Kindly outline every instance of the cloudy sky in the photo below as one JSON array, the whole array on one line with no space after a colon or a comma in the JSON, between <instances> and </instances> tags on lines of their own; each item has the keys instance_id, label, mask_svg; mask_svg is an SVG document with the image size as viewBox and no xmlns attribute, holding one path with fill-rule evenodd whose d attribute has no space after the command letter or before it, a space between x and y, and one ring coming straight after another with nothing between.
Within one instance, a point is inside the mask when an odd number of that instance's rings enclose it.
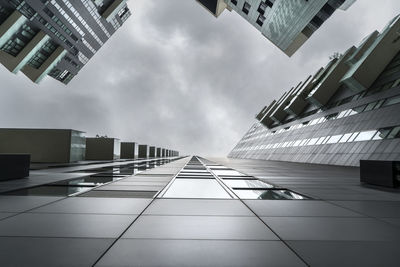
<instances>
[{"instance_id":1,"label":"cloudy sky","mask_svg":"<svg viewBox=\"0 0 400 267\"><path fill-rule=\"evenodd\" d=\"M125 141L132 141L177 149L185 154L224 156L229 152L253 123L255 114L264 106L325 64L334 52L342 52L376 29L381 30L389 20L400 12L400 0L390 0L358 0L347 12L337 11L291 59L287 57L237 14L225 11L217 20L193 0L137 0L128 2L133 15L81 71L67 87L48 77L40 85L32 84L23 74L13 75L0 65L0 127L31 127L70 128L86 131L88 136L99 134L119 138Z\"/></svg>"}]
</instances>

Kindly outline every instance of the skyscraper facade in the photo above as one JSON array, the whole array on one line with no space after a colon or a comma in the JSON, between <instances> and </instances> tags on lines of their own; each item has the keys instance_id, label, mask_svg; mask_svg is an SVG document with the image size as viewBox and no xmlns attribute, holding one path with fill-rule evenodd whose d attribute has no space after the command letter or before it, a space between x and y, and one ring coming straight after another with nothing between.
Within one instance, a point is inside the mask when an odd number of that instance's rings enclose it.
<instances>
[{"instance_id":1,"label":"skyscraper facade","mask_svg":"<svg viewBox=\"0 0 400 267\"><path fill-rule=\"evenodd\" d=\"M291 1L281 0L196 0L201 4L215 16L217 17L226 9L233 10L239 14L251 24L288 56L292 56L310 37L337 9L341 9L345 10L353 4L356 0L321 0L313 1L295 0Z\"/></svg>"},{"instance_id":2,"label":"skyscraper facade","mask_svg":"<svg viewBox=\"0 0 400 267\"><path fill-rule=\"evenodd\" d=\"M375 31L364 39L358 47L353 46L342 54L334 55L328 64L302 82L293 87L278 100L263 108L257 116L257 120L228 156L234 158L241 158L275 160L326 164L358 166L360 160L400 160L400 89L400 41L398 33L400 28L399 15L389 23L381 33Z\"/></svg>"},{"instance_id":3,"label":"skyscraper facade","mask_svg":"<svg viewBox=\"0 0 400 267\"><path fill-rule=\"evenodd\" d=\"M184 158L142 159L123 161L93 162L89 164L60 165L31 172L31 176L17 181L0 181L0 262L3 266L227 266L398 266L397 252L400 239L399 217L400 199L398 192L386 192L360 186L357 168L253 160L183 157Z\"/></svg>"},{"instance_id":4,"label":"skyscraper facade","mask_svg":"<svg viewBox=\"0 0 400 267\"><path fill-rule=\"evenodd\" d=\"M38 83L47 75L67 85L71 80L126 20L131 15L125 0L82 0L78 1L66 0L0 0L0 63L13 73L22 72L33 82Z\"/></svg>"}]
</instances>

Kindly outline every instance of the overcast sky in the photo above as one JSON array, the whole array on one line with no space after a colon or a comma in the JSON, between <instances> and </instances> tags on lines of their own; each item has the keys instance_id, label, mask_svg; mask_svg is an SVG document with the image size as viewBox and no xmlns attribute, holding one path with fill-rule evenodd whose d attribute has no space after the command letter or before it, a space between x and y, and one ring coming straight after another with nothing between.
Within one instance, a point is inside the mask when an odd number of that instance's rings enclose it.
<instances>
[{"instance_id":1,"label":"overcast sky","mask_svg":"<svg viewBox=\"0 0 400 267\"><path fill-rule=\"evenodd\" d=\"M136 0L128 2L133 15L66 87L48 76L38 85L31 83L23 74L13 75L0 65L0 127L29 127L70 128L85 131L89 137L98 134L119 138L123 141L133 141L176 149L185 154L196 154L206 156L226 156L255 120L254 116L267 104L327 63L333 52L342 52L376 29L381 30L389 20L400 12L400 0L359 0L346 12L339 10L324 24L293 57L289 58L276 48L255 29L236 13L225 11L217 20L193 0Z\"/></svg>"}]
</instances>

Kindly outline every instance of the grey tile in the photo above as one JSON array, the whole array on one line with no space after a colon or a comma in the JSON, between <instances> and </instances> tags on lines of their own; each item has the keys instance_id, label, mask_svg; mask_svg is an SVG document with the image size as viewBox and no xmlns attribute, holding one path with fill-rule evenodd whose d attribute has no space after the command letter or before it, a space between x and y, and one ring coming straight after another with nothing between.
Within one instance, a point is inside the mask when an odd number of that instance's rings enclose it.
<instances>
[{"instance_id":1,"label":"grey tile","mask_svg":"<svg viewBox=\"0 0 400 267\"><path fill-rule=\"evenodd\" d=\"M360 241L289 241L289 246L293 248L310 266L347 266L351 267L356 266L383 266L388 267L393 266L399 266L398 251L399 242L382 242Z\"/></svg>"},{"instance_id":2,"label":"grey tile","mask_svg":"<svg viewBox=\"0 0 400 267\"><path fill-rule=\"evenodd\" d=\"M358 212L374 217L393 217L391 218L400 217L400 201L336 201L334 202L340 206L345 207Z\"/></svg>"},{"instance_id":3,"label":"grey tile","mask_svg":"<svg viewBox=\"0 0 400 267\"><path fill-rule=\"evenodd\" d=\"M400 218L383 218L383 220L395 226L396 226L400 227Z\"/></svg>"},{"instance_id":4,"label":"grey tile","mask_svg":"<svg viewBox=\"0 0 400 267\"><path fill-rule=\"evenodd\" d=\"M305 266L297 256L281 242L277 241L227 241L205 240L145 240L123 239L118 241L104 257L100 261L97 266L198 266L250 266L254 267L259 266Z\"/></svg>"},{"instance_id":5,"label":"grey tile","mask_svg":"<svg viewBox=\"0 0 400 267\"><path fill-rule=\"evenodd\" d=\"M5 213L1 212L0 215L0 220L11 216L16 214L18 213Z\"/></svg>"},{"instance_id":6,"label":"grey tile","mask_svg":"<svg viewBox=\"0 0 400 267\"><path fill-rule=\"evenodd\" d=\"M10 237L0 237L0 257L2 266L16 267L31 266L92 266L95 262L112 243L114 239L102 239L98 238L94 239L64 238L54 238Z\"/></svg>"},{"instance_id":7,"label":"grey tile","mask_svg":"<svg viewBox=\"0 0 400 267\"><path fill-rule=\"evenodd\" d=\"M254 216L254 214L243 204L238 200L218 200L196 199L157 199L145 210L144 214L161 215L206 215L213 216L217 215L222 216Z\"/></svg>"},{"instance_id":8,"label":"grey tile","mask_svg":"<svg viewBox=\"0 0 400 267\"><path fill-rule=\"evenodd\" d=\"M51 197L31 196L0 196L0 212L21 212L53 202L58 200L62 198L58 197Z\"/></svg>"},{"instance_id":9,"label":"grey tile","mask_svg":"<svg viewBox=\"0 0 400 267\"><path fill-rule=\"evenodd\" d=\"M284 240L334 240L338 241L342 240L355 241L389 241L400 240L400 230L390 225L375 219L367 218L338 218L316 217L262 217L265 222Z\"/></svg>"},{"instance_id":10,"label":"grey tile","mask_svg":"<svg viewBox=\"0 0 400 267\"><path fill-rule=\"evenodd\" d=\"M114 238L120 235L136 217L135 215L104 215L82 214L52 214L30 213L25 213L0 221L0 236L23 236L46 237L61 237Z\"/></svg>"},{"instance_id":11,"label":"grey tile","mask_svg":"<svg viewBox=\"0 0 400 267\"><path fill-rule=\"evenodd\" d=\"M332 204L323 201L309 200L311 201L297 200L293 200L289 201L285 200L246 200L245 203L259 216L269 216L273 217L286 216L301 216L305 217L309 216L318 217L316 216L349 217L361 217L361 215L343 208L338 207Z\"/></svg>"},{"instance_id":12,"label":"grey tile","mask_svg":"<svg viewBox=\"0 0 400 267\"><path fill-rule=\"evenodd\" d=\"M31 212L62 213L84 213L91 214L89 213L108 214L140 214L146 207L151 201L151 199L141 199L119 198L99 198L89 197L91 198L83 197L71 197L64 200L51 204L45 206L38 209L35 209Z\"/></svg>"},{"instance_id":13,"label":"grey tile","mask_svg":"<svg viewBox=\"0 0 400 267\"><path fill-rule=\"evenodd\" d=\"M144 238L167 239L221 239L244 240L279 240L257 217L220 217L198 216L141 216L128 230L122 238Z\"/></svg>"}]
</instances>

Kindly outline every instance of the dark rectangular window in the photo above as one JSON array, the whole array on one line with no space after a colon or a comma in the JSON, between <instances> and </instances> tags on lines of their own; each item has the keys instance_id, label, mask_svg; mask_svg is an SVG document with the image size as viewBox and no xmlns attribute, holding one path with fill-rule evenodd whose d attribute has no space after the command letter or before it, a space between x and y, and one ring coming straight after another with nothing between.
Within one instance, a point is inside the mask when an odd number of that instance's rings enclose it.
<instances>
[{"instance_id":1,"label":"dark rectangular window","mask_svg":"<svg viewBox=\"0 0 400 267\"><path fill-rule=\"evenodd\" d=\"M237 4L237 0L231 0L231 3L235 5L236 7Z\"/></svg>"},{"instance_id":2,"label":"dark rectangular window","mask_svg":"<svg viewBox=\"0 0 400 267\"><path fill-rule=\"evenodd\" d=\"M247 15L249 13L251 6L248 2L245 2L243 6L243 7L242 11Z\"/></svg>"},{"instance_id":3,"label":"dark rectangular window","mask_svg":"<svg viewBox=\"0 0 400 267\"><path fill-rule=\"evenodd\" d=\"M268 7L272 8L273 4L274 4L275 0L266 0L265 2Z\"/></svg>"},{"instance_id":4,"label":"dark rectangular window","mask_svg":"<svg viewBox=\"0 0 400 267\"><path fill-rule=\"evenodd\" d=\"M265 13L266 7L267 9L267 4L263 2L261 2L257 11L261 14L264 15Z\"/></svg>"},{"instance_id":5,"label":"dark rectangular window","mask_svg":"<svg viewBox=\"0 0 400 267\"><path fill-rule=\"evenodd\" d=\"M260 14L256 22L259 26L263 26L264 22L266 18L262 15Z\"/></svg>"}]
</instances>

